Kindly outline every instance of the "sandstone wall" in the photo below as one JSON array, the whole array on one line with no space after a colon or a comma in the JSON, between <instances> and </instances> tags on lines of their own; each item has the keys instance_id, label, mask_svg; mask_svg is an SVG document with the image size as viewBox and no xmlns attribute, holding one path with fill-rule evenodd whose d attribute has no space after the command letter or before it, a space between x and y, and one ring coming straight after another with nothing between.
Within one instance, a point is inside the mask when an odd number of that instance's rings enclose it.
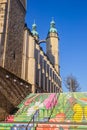
<instances>
[{"instance_id":1,"label":"sandstone wall","mask_svg":"<svg viewBox=\"0 0 87 130\"><path fill-rule=\"evenodd\" d=\"M31 84L30 84L25 81L21 79L15 75L6 70L1 67L0 68L0 120L6 119L5 118L8 114L12 113L12 112L23 99L32 92L32 89Z\"/></svg>"},{"instance_id":2,"label":"sandstone wall","mask_svg":"<svg viewBox=\"0 0 87 130\"><path fill-rule=\"evenodd\" d=\"M10 7L9 7L10 9L8 13L9 13L8 21L7 34L6 45L5 60L5 68L12 72L18 76L20 77L21 75L22 59L22 52L23 44L24 28L25 14L25 10L22 5L19 1L20 0L10 0Z\"/></svg>"}]
</instances>

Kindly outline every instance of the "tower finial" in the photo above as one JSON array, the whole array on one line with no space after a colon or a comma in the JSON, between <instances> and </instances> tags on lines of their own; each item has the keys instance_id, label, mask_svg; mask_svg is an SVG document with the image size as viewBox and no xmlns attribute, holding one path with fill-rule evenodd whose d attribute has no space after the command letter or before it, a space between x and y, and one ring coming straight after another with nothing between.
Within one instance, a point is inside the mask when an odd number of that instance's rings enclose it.
<instances>
[{"instance_id":1,"label":"tower finial","mask_svg":"<svg viewBox=\"0 0 87 130\"><path fill-rule=\"evenodd\" d=\"M57 33L57 28L56 30L55 24L54 17L52 17L52 21L50 23L50 28L49 33L54 32L52 33Z\"/></svg>"},{"instance_id":2,"label":"tower finial","mask_svg":"<svg viewBox=\"0 0 87 130\"><path fill-rule=\"evenodd\" d=\"M35 18L34 20L34 24L32 26L32 32L33 36L38 37L39 37L37 30L37 26L35 22Z\"/></svg>"}]
</instances>

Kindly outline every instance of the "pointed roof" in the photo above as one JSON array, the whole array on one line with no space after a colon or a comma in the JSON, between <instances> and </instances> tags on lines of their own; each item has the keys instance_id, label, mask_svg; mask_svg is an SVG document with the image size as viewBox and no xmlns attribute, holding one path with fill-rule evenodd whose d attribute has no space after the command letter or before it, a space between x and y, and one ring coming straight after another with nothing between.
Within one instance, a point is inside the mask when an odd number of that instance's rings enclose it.
<instances>
[{"instance_id":1,"label":"pointed roof","mask_svg":"<svg viewBox=\"0 0 87 130\"><path fill-rule=\"evenodd\" d=\"M32 26L32 34L35 36L39 37L39 35L37 31L37 25L35 24L35 20L34 23Z\"/></svg>"},{"instance_id":2,"label":"pointed roof","mask_svg":"<svg viewBox=\"0 0 87 130\"><path fill-rule=\"evenodd\" d=\"M53 18L52 19L51 23L50 21L50 26L49 33L53 32L51 33L57 33L57 30L55 26L55 22Z\"/></svg>"}]
</instances>

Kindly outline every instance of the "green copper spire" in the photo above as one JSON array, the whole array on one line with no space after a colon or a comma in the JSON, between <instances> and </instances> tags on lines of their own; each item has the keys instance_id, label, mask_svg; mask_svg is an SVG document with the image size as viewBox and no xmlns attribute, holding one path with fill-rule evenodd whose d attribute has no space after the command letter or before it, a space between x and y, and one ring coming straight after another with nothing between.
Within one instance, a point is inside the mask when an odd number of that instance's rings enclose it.
<instances>
[{"instance_id":1,"label":"green copper spire","mask_svg":"<svg viewBox=\"0 0 87 130\"><path fill-rule=\"evenodd\" d=\"M50 28L49 33L53 32L51 33L57 33L57 30L55 26L55 22L53 18L52 17L52 21L50 23Z\"/></svg>"},{"instance_id":2,"label":"green copper spire","mask_svg":"<svg viewBox=\"0 0 87 130\"><path fill-rule=\"evenodd\" d=\"M39 37L39 35L37 31L37 25L35 24L35 20L34 23L32 26L32 34L35 36Z\"/></svg>"}]
</instances>

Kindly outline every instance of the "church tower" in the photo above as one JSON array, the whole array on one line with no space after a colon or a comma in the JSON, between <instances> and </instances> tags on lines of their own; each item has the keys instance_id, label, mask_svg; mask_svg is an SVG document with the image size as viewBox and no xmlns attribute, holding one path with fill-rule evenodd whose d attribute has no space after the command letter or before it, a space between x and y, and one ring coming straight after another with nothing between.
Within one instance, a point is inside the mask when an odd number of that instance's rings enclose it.
<instances>
[{"instance_id":1,"label":"church tower","mask_svg":"<svg viewBox=\"0 0 87 130\"><path fill-rule=\"evenodd\" d=\"M5 68L15 74L19 76L21 76L22 60L23 41L24 35L25 18L26 8L26 0L0 0L0 17L1 15L0 19L2 18L2 21L0 20L0 26L1 26L0 28L2 28L2 33L0 30L0 66L4 67ZM3 14L3 18L2 16ZM2 27L3 25L3 29Z\"/></svg>"},{"instance_id":2,"label":"church tower","mask_svg":"<svg viewBox=\"0 0 87 130\"><path fill-rule=\"evenodd\" d=\"M46 51L47 55L51 62L54 66L56 70L58 73L59 74L60 74L59 69L59 49L58 51L59 46L59 42L58 39L59 41L57 30L55 27L55 23L53 19L52 20L50 24L50 28L48 32L48 34L46 40L47 45L46 46Z\"/></svg>"},{"instance_id":3,"label":"church tower","mask_svg":"<svg viewBox=\"0 0 87 130\"><path fill-rule=\"evenodd\" d=\"M37 26L34 21L34 24L32 26L32 33L35 39L38 41L39 37L39 35L37 31Z\"/></svg>"}]
</instances>

